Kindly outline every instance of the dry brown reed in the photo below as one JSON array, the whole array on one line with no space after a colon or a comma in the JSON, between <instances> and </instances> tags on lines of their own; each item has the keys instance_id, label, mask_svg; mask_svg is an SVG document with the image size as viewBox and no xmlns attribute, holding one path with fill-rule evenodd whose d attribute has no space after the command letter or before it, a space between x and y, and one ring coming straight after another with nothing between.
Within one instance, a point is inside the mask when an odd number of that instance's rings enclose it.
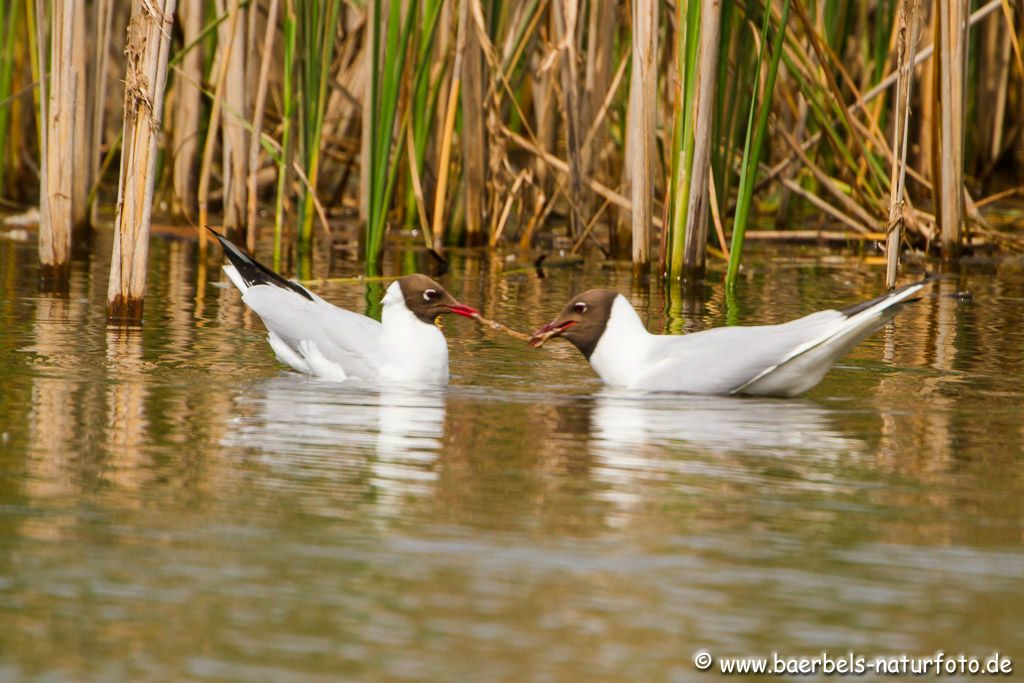
<instances>
[{"instance_id":1,"label":"dry brown reed","mask_svg":"<svg viewBox=\"0 0 1024 683\"><path fill-rule=\"evenodd\" d=\"M634 271L639 274L647 269L650 261L651 236L650 229L653 222L653 207L654 163L656 140L656 101L658 78L656 69L658 29L658 2L638 2L633 2L632 65L626 145L625 150L630 183L632 232L632 256Z\"/></svg>"},{"instance_id":2,"label":"dry brown reed","mask_svg":"<svg viewBox=\"0 0 1024 683\"><path fill-rule=\"evenodd\" d=\"M1021 6L1008 0L987 0L969 14L969 0L921 2L919 13L905 9L912 0L753 0L678 0L670 12L654 1L546 0L430 0L304 5L291 0L211 0L183 3L164 39L173 42L174 74L167 135L158 138L167 171L138 169L137 176L158 184L172 215L243 229L249 249L259 249L260 202L274 203L275 263L294 239L311 240L311 220L321 223L315 239L338 240L351 209L357 208L368 271L376 269L388 233L419 227L429 248L460 244L525 250L558 248L633 261L637 275L648 275L652 249L659 248L667 277L700 272L707 258L715 271L725 250L738 261L748 214L792 228L793 236L846 230L851 239L886 232L888 283L896 282L899 249L908 247L952 256L962 249L1024 249L1024 235L985 220L1024 180L1024 123L1015 114L1024 98ZM117 207L111 180L102 170L120 154L132 164L152 161L138 149L137 124L122 121L104 90L123 78L125 60L107 60L118 17L116 0L36 0L31 13L15 12L13 39L0 45L0 145L15 140L36 157L41 215L40 257L44 264L66 263L70 249L64 226L84 225L89 198ZM0 156L0 200L33 201L11 177L26 175L23 155ZM38 79L38 123L19 113ZM309 36L325 42L322 63L309 52ZM0 0L0 9L23 6L24 0Z\"/></svg>"},{"instance_id":3,"label":"dry brown reed","mask_svg":"<svg viewBox=\"0 0 1024 683\"><path fill-rule=\"evenodd\" d=\"M154 194L154 178L158 149L157 145L164 106L164 95L175 0L147 0L133 5L125 51L127 57L124 104L124 137L114 230L114 243L108 291L108 319L116 321L140 322L142 317L146 278L150 221Z\"/></svg>"}]
</instances>

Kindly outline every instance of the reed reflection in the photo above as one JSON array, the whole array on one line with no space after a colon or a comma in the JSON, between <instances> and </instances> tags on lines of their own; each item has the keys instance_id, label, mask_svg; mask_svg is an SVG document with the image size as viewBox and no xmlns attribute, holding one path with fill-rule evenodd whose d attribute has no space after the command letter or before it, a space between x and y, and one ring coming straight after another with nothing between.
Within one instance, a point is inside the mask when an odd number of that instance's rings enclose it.
<instances>
[{"instance_id":1,"label":"reed reflection","mask_svg":"<svg viewBox=\"0 0 1024 683\"><path fill-rule=\"evenodd\" d=\"M116 483L130 487L138 484L134 477L140 470L144 470L143 451L149 442L149 423L146 412L146 403L150 389L147 367L143 357L143 334L141 328L112 326L107 328L106 343L106 359L110 381L108 386L107 401L106 443L112 467L107 476Z\"/></svg>"},{"instance_id":2,"label":"reed reflection","mask_svg":"<svg viewBox=\"0 0 1024 683\"><path fill-rule=\"evenodd\" d=\"M51 294L42 296L37 302L35 324L35 345L29 350L38 356L39 366L31 388L31 408L29 414L29 441L31 448L26 459L26 468L31 474L25 479L23 492L29 500L59 499L73 493L73 477L69 476L76 432L78 428L76 405L81 393L81 383L75 380L73 371L79 360L74 352L73 330L82 323L85 307L72 298ZM74 520L65 517L46 520L27 519L22 531L25 535L40 539L56 540L62 537Z\"/></svg>"}]
</instances>

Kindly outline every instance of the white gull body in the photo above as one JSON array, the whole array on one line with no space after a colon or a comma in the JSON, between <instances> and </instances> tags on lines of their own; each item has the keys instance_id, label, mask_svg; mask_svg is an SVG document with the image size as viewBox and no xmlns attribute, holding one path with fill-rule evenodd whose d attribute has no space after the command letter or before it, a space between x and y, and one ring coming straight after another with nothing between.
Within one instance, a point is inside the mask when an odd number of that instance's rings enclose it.
<instances>
[{"instance_id":1,"label":"white gull body","mask_svg":"<svg viewBox=\"0 0 1024 683\"><path fill-rule=\"evenodd\" d=\"M295 370L334 381L359 380L372 383L443 384L449 380L447 343L437 323L441 315L455 314L467 317L479 316L477 311L456 301L439 283L420 273L400 277L388 287L382 301L382 321L378 322L368 317L334 306L296 282L290 281L255 260L213 229L229 263L223 268L231 282L241 291L243 302L261 317L268 331L268 340L278 359Z\"/></svg>"},{"instance_id":2,"label":"white gull body","mask_svg":"<svg viewBox=\"0 0 1024 683\"><path fill-rule=\"evenodd\" d=\"M924 286L918 283L844 312L837 310L823 310L781 325L716 328L686 335L656 335L648 332L631 304L621 294L615 298L606 326L589 359L594 370L608 385L643 391L774 396L796 396L809 390L819 383L833 363L876 330L894 314L896 305L910 298Z\"/></svg>"},{"instance_id":3,"label":"white gull body","mask_svg":"<svg viewBox=\"0 0 1024 683\"><path fill-rule=\"evenodd\" d=\"M397 281L389 286L383 299L382 321L378 322L366 316L334 306L311 292L309 299L295 291L270 284L248 284L234 265L225 265L224 270L230 280L242 293L242 301L259 315L267 328L269 343L280 361L297 371L336 381L355 380L378 382L443 384L449 380L447 343L439 328L420 319L409 310Z\"/></svg>"}]
</instances>

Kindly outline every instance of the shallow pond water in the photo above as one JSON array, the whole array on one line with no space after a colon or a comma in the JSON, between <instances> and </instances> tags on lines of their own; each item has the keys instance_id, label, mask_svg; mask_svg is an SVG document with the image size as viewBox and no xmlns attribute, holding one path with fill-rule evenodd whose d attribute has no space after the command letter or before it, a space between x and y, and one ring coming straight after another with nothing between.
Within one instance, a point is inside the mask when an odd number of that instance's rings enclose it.
<instances>
[{"instance_id":1,"label":"shallow pond water","mask_svg":"<svg viewBox=\"0 0 1024 683\"><path fill-rule=\"evenodd\" d=\"M847 357L805 398L790 400L634 396L604 389L576 351L562 342L537 351L461 319L447 322L453 379L448 389L413 391L328 384L286 371L274 361L260 324L214 267L198 268L193 243L155 239L143 329L107 329L104 314L110 235L100 232L91 253L77 261L67 298L38 293L34 243L0 243L0 680L681 680L711 678L693 667L695 650L727 655L864 654L1005 653L1024 669L1024 270L1015 265L973 265L928 287L925 297ZM590 267L501 275L501 259L455 257L444 285L485 314L525 331L548 320L573 291L607 285L628 293L652 329L689 331L720 324L779 322L824 307L847 305L877 295L882 274L856 260L809 249L784 260L753 257L736 303L727 308L718 277L676 301L632 286L628 273ZM333 283L317 291L339 304L362 311L379 290ZM331 272L354 272L356 265L340 263Z\"/></svg>"}]
</instances>

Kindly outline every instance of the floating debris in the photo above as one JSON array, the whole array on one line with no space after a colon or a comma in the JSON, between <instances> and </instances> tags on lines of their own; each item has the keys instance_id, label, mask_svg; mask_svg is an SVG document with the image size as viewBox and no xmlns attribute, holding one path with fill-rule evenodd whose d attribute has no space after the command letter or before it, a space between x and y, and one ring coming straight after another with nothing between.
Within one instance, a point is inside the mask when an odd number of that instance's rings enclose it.
<instances>
[{"instance_id":1,"label":"floating debris","mask_svg":"<svg viewBox=\"0 0 1024 683\"><path fill-rule=\"evenodd\" d=\"M9 227L38 227L40 220L40 213L38 207L32 207L21 213L9 215L2 218L2 225Z\"/></svg>"}]
</instances>

